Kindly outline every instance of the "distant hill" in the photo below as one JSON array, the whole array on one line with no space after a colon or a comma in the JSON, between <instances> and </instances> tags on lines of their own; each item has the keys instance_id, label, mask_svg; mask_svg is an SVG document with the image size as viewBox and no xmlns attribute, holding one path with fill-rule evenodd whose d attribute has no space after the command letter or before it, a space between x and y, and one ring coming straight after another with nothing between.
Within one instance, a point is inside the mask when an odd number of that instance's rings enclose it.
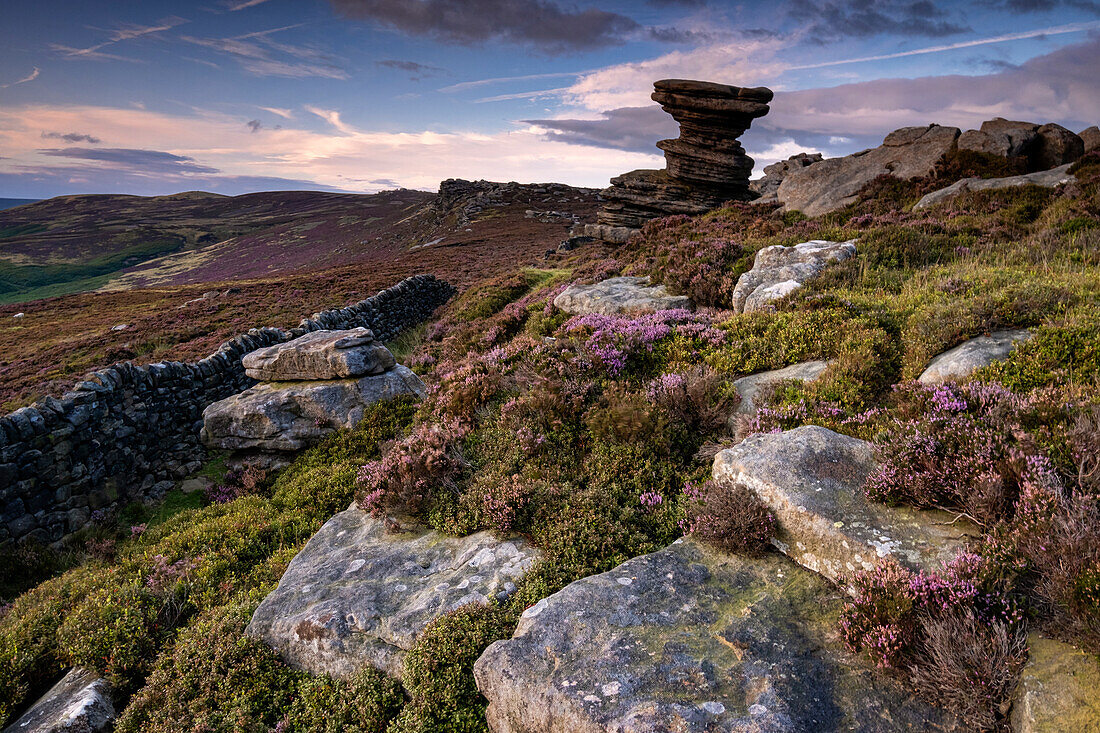
<instances>
[{"instance_id":1,"label":"distant hill","mask_svg":"<svg viewBox=\"0 0 1100 733\"><path fill-rule=\"evenodd\" d=\"M5 198L0 198L0 210L4 210L37 202L40 199L27 199Z\"/></svg>"}]
</instances>

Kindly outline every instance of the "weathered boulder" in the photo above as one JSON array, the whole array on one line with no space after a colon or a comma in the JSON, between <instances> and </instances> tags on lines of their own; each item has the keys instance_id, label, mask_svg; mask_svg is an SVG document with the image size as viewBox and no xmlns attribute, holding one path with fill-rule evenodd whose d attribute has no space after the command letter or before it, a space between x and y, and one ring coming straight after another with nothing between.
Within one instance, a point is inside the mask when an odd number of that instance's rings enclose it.
<instances>
[{"instance_id":1,"label":"weathered boulder","mask_svg":"<svg viewBox=\"0 0 1100 733\"><path fill-rule=\"evenodd\" d=\"M615 277L591 285L573 284L568 287L553 300L555 306L572 315L595 313L610 315L625 313L645 313L673 309L690 309L694 307L690 299L685 296L675 296L670 294L664 285L651 286L649 277Z\"/></svg>"},{"instance_id":2,"label":"weathered boulder","mask_svg":"<svg viewBox=\"0 0 1100 733\"><path fill-rule=\"evenodd\" d=\"M944 512L881 505L867 500L861 488L876 466L871 443L811 425L780 433L756 434L715 456L712 473L716 482L744 485L754 491L776 516L778 532L773 544L797 563L840 583L847 573L875 568L885 558L890 558L912 569L935 570L965 547L965 539L975 533L973 526Z\"/></svg>"},{"instance_id":3,"label":"weathered boulder","mask_svg":"<svg viewBox=\"0 0 1100 733\"><path fill-rule=\"evenodd\" d=\"M699 214L732 200L752 200L756 195L748 189L753 163L737 140L755 119L768 113L772 92L765 88L745 88L709 82L671 79L655 81L652 96L680 125L680 137L656 143L665 152L666 170L637 170L612 178L610 186L600 192L601 204L596 223L584 226L582 234L614 242L624 242L649 220L676 214Z\"/></svg>"},{"instance_id":4,"label":"weathered boulder","mask_svg":"<svg viewBox=\"0 0 1100 733\"><path fill-rule=\"evenodd\" d=\"M763 177L750 181L750 189L760 196L753 203L774 203L778 200L777 195L778 187L790 171L803 168L823 160L822 154L801 152L783 161L779 161L763 168Z\"/></svg>"},{"instance_id":5,"label":"weathered boulder","mask_svg":"<svg viewBox=\"0 0 1100 733\"><path fill-rule=\"evenodd\" d=\"M1015 176L1001 178L983 179L974 177L962 179L948 186L926 194L912 208L918 210L949 200L964 192L999 189L1025 185L1033 185L1050 188L1075 181L1075 175L1068 173L1070 163L1053 169Z\"/></svg>"},{"instance_id":6,"label":"weathered boulder","mask_svg":"<svg viewBox=\"0 0 1100 733\"><path fill-rule=\"evenodd\" d=\"M733 309L738 312L752 312L766 308L771 301L781 298L799 288L808 280L820 274L828 264L845 260L856 254L855 239L844 242L832 242L824 240L813 240L790 247L775 245L763 248L756 253L753 268L739 277L733 296Z\"/></svg>"},{"instance_id":7,"label":"weathered boulder","mask_svg":"<svg viewBox=\"0 0 1100 733\"><path fill-rule=\"evenodd\" d=\"M960 133L958 128L930 125L926 127L901 128L887 135L882 146L843 157L823 160L803 168L789 171L777 189L777 197L787 211L796 210L808 216L818 216L841 208L855 201L859 190L880 175L889 175L903 180L931 175L944 155L953 150Z\"/></svg>"},{"instance_id":8,"label":"weathered boulder","mask_svg":"<svg viewBox=\"0 0 1100 733\"><path fill-rule=\"evenodd\" d=\"M420 631L432 620L462 605L507 598L537 559L537 552L522 540L500 541L486 531L458 539L419 527L388 534L383 522L354 507L331 517L291 562L276 589L263 600L247 627L247 633L266 642L293 667L344 678L370 665L400 677L404 653L411 648Z\"/></svg>"},{"instance_id":9,"label":"weathered boulder","mask_svg":"<svg viewBox=\"0 0 1100 733\"><path fill-rule=\"evenodd\" d=\"M290 341L259 349L244 356L242 363L248 376L259 381L327 380L379 374L395 366L394 357L385 346L375 340L372 332L364 327L349 330L312 332Z\"/></svg>"},{"instance_id":10,"label":"weathered boulder","mask_svg":"<svg viewBox=\"0 0 1100 733\"><path fill-rule=\"evenodd\" d=\"M1083 150L1085 154L1100 149L1100 127L1094 125L1078 133L1083 142Z\"/></svg>"},{"instance_id":11,"label":"weathered boulder","mask_svg":"<svg viewBox=\"0 0 1100 733\"><path fill-rule=\"evenodd\" d=\"M1006 358L1018 342L1025 341L1031 337L1029 330L995 331L987 336L976 337L934 357L918 378L921 383L932 384L951 379L959 379L967 377L976 370Z\"/></svg>"},{"instance_id":12,"label":"weathered boulder","mask_svg":"<svg viewBox=\"0 0 1100 733\"><path fill-rule=\"evenodd\" d=\"M79 668L73 668L16 721L4 729L4 733L97 733L112 729L116 713L112 700L111 688L108 683L93 672Z\"/></svg>"},{"instance_id":13,"label":"weathered boulder","mask_svg":"<svg viewBox=\"0 0 1100 733\"><path fill-rule=\"evenodd\" d=\"M1029 658L1022 672L1011 714L1012 727L1015 733L1051 733L1100 731L1100 661L1098 657L1033 632L1028 638Z\"/></svg>"},{"instance_id":14,"label":"weathered boulder","mask_svg":"<svg viewBox=\"0 0 1100 733\"><path fill-rule=\"evenodd\" d=\"M786 380L797 380L805 382L816 380L825 370L828 366L828 362L819 360L799 363L779 369L749 375L736 380L734 383L741 400L734 414L750 415L755 414L757 406L755 400L760 391L767 385Z\"/></svg>"},{"instance_id":15,"label":"weathered boulder","mask_svg":"<svg viewBox=\"0 0 1100 733\"><path fill-rule=\"evenodd\" d=\"M957 148L1009 158L1030 156L1038 141L1039 125L1034 123L1008 120L998 117L990 120L983 122L979 130L969 130L960 135Z\"/></svg>"},{"instance_id":16,"label":"weathered boulder","mask_svg":"<svg viewBox=\"0 0 1100 733\"><path fill-rule=\"evenodd\" d=\"M1038 128L1039 141L1031 160L1033 168L1039 170L1047 170L1058 166L1075 163L1084 153L1084 142L1079 136L1063 126L1052 123L1048 123Z\"/></svg>"},{"instance_id":17,"label":"weathered boulder","mask_svg":"<svg viewBox=\"0 0 1100 733\"><path fill-rule=\"evenodd\" d=\"M887 731L941 730L949 721L946 715L917 700L897 683L881 677L842 649L834 631L842 603L835 589L822 579L775 555L753 559L723 554L687 539L659 551L632 559L606 573L581 579L524 611L513 638L491 644L473 668L478 688L489 701L487 717L493 733L689 733L749 731L776 733L816 731Z\"/></svg>"},{"instance_id":18,"label":"weathered boulder","mask_svg":"<svg viewBox=\"0 0 1100 733\"><path fill-rule=\"evenodd\" d=\"M424 396L425 388L419 377L401 364L382 374L339 380L261 383L239 394L209 405L203 412L202 440L208 446L227 450L298 451L316 443L325 435L338 429L354 427L362 419L365 409L372 404L404 395Z\"/></svg>"}]
</instances>

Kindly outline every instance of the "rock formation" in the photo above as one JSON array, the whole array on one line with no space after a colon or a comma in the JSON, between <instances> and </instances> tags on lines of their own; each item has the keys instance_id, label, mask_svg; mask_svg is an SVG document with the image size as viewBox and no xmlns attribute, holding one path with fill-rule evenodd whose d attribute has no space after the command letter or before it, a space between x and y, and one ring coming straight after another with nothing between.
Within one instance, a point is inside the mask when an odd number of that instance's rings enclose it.
<instances>
[{"instance_id":1,"label":"rock formation","mask_svg":"<svg viewBox=\"0 0 1100 733\"><path fill-rule=\"evenodd\" d=\"M1100 149L1100 128L1094 125L1082 131L1078 134L1083 142L1083 149L1085 154Z\"/></svg>"},{"instance_id":2,"label":"rock formation","mask_svg":"<svg viewBox=\"0 0 1100 733\"><path fill-rule=\"evenodd\" d=\"M1083 139L1062 126L1051 123L1043 125L1028 122L1007 120L999 117L982 123L980 130L969 130L961 134L958 140L958 148L1010 158L1024 158L1026 162L1028 171L1042 171L1076 161L1085 152Z\"/></svg>"},{"instance_id":3,"label":"rock formation","mask_svg":"<svg viewBox=\"0 0 1100 733\"><path fill-rule=\"evenodd\" d=\"M1100 730L1100 662L1097 656L1032 631L1028 638L1028 660L1022 672L1012 707L1011 720L1014 733L1057 733L1061 731L1085 731Z\"/></svg>"},{"instance_id":4,"label":"rock formation","mask_svg":"<svg viewBox=\"0 0 1100 733\"><path fill-rule=\"evenodd\" d=\"M554 299L553 304L558 308L572 315L595 313L610 315L625 313L651 313L659 310L680 309L693 309L693 302L685 296L675 296L670 294L664 285L652 286L648 277L616 277L591 285L572 284Z\"/></svg>"},{"instance_id":5,"label":"rock formation","mask_svg":"<svg viewBox=\"0 0 1100 733\"><path fill-rule=\"evenodd\" d=\"M116 714L112 698L112 689L108 682L89 670L74 667L19 718L8 727L4 729L4 733L96 733L112 730Z\"/></svg>"},{"instance_id":6,"label":"rock formation","mask_svg":"<svg viewBox=\"0 0 1100 733\"><path fill-rule=\"evenodd\" d=\"M918 378L921 383L932 384L951 379L962 379L979 369L1006 358L1018 342L1026 341L1032 336L1029 330L1016 330L995 332L987 336L978 336L934 357Z\"/></svg>"},{"instance_id":7,"label":"rock formation","mask_svg":"<svg viewBox=\"0 0 1100 733\"><path fill-rule=\"evenodd\" d=\"M275 466L287 461L290 453L309 447L334 430L354 427L362 418L365 409L372 404L407 394L418 396L424 395L424 385L411 370L395 363L394 357L384 346L376 341L368 328L341 331L315 331L288 342L249 353L242 361L248 375L265 381L241 393L209 405L203 412L202 440L207 446L238 452L235 460Z\"/></svg>"},{"instance_id":8,"label":"rock formation","mask_svg":"<svg viewBox=\"0 0 1100 733\"><path fill-rule=\"evenodd\" d=\"M848 259L856 254L855 240L843 242L832 242L824 240L813 240L790 247L775 245L763 248L756 253L753 267L739 278L734 290L732 306L736 312L752 312L767 308L769 303L785 296L801 287L803 283L819 274L829 264Z\"/></svg>"},{"instance_id":9,"label":"rock formation","mask_svg":"<svg viewBox=\"0 0 1100 733\"><path fill-rule=\"evenodd\" d=\"M750 189L760 196L753 203L773 203L777 201L777 194L779 186L791 171L803 168L823 160L822 154L801 152L783 161L779 161L763 168L764 176L750 182Z\"/></svg>"},{"instance_id":10,"label":"rock formation","mask_svg":"<svg viewBox=\"0 0 1100 733\"><path fill-rule=\"evenodd\" d=\"M353 506L329 520L290 563L278 586L256 610L246 632L270 645L293 667L344 678L369 665L400 677L404 655L412 646L418 633L432 620L465 604L506 600L537 559L537 552L522 540L497 540L488 531L457 538L420 528L388 533L384 523Z\"/></svg>"},{"instance_id":11,"label":"rock formation","mask_svg":"<svg viewBox=\"0 0 1100 733\"><path fill-rule=\"evenodd\" d=\"M655 82L652 98L680 124L680 137L656 144L664 151L667 165L665 170L638 170L613 178L610 187L601 192L603 203L597 217L597 224L584 226L584 234L613 242L624 242L648 220L674 214L700 214L730 200L750 200L756 196L748 187L753 164L737 140L754 119L766 115L773 93L767 88L745 88L708 82L672 79Z\"/></svg>"},{"instance_id":12,"label":"rock formation","mask_svg":"<svg viewBox=\"0 0 1100 733\"><path fill-rule=\"evenodd\" d=\"M1075 181L1077 177L1067 172L1072 164L1066 164L1049 170L1009 177L985 179L973 177L963 179L941 189L928 193L916 203L912 209L917 210L948 200L962 193L969 191L991 190L1024 185L1034 185L1050 188Z\"/></svg>"}]
</instances>

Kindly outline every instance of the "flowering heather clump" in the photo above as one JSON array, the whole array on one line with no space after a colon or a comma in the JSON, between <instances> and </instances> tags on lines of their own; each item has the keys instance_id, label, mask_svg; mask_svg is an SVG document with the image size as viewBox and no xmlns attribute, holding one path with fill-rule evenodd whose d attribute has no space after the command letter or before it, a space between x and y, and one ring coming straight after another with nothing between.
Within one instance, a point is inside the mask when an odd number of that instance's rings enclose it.
<instances>
[{"instance_id":1,"label":"flowering heather clump","mask_svg":"<svg viewBox=\"0 0 1100 733\"><path fill-rule=\"evenodd\" d=\"M377 516L392 510L412 514L420 513L434 493L442 490L457 493L457 480L468 465L461 451L460 442L467 432L456 420L448 420L440 424L422 423L403 439L392 446L381 460L371 461L360 468L357 478L360 489L357 498L359 506Z\"/></svg>"},{"instance_id":2,"label":"flowering heather clump","mask_svg":"<svg viewBox=\"0 0 1100 733\"><path fill-rule=\"evenodd\" d=\"M691 432L710 434L726 430L726 422L740 401L740 396L730 382L708 365L699 365L685 372L664 374L652 381L647 388L647 398L665 410L673 421Z\"/></svg>"},{"instance_id":3,"label":"flowering heather clump","mask_svg":"<svg viewBox=\"0 0 1100 733\"><path fill-rule=\"evenodd\" d=\"M179 583L185 581L197 563L189 558L185 558L169 563L167 558L160 554L153 556L153 563L145 582L146 588L155 595L162 596L172 595Z\"/></svg>"},{"instance_id":4,"label":"flowering heather clump","mask_svg":"<svg viewBox=\"0 0 1100 733\"><path fill-rule=\"evenodd\" d=\"M699 322L699 316L685 309L673 309L635 317L620 315L610 316L592 313L574 317L563 328L565 334L586 335L585 348L603 367L612 377L618 376L626 370L633 357L653 353L657 344L675 333L702 340L713 345L720 345L725 339L725 333L706 322Z\"/></svg>"},{"instance_id":5,"label":"flowering heather clump","mask_svg":"<svg viewBox=\"0 0 1100 733\"><path fill-rule=\"evenodd\" d=\"M680 524L685 533L695 536L723 550L751 554L763 551L774 535L776 521L774 516L752 490L740 484L725 485L710 480L700 486L685 482L683 493L688 502L687 518Z\"/></svg>"},{"instance_id":6,"label":"flowering heather clump","mask_svg":"<svg viewBox=\"0 0 1100 733\"><path fill-rule=\"evenodd\" d=\"M223 483L208 486L204 491L206 499L211 503L220 504L231 502L243 496L256 494L262 489L270 476L267 471L254 465L247 465L241 468L230 469L225 475Z\"/></svg>"}]
</instances>

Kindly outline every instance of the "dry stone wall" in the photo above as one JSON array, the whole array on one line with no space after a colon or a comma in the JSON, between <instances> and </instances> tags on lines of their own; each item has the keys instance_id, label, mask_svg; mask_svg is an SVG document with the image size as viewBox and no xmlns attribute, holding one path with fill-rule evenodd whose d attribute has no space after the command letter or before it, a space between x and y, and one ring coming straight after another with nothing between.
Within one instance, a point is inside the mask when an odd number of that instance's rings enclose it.
<instances>
[{"instance_id":1,"label":"dry stone wall","mask_svg":"<svg viewBox=\"0 0 1100 733\"><path fill-rule=\"evenodd\" d=\"M369 327L381 342L424 320L455 293L453 286L430 275L417 275L348 307L316 313L293 329L259 328L227 341L214 353L195 363L170 362L139 366L124 362L89 374L61 399L50 397L0 418L0 544L35 539L47 543L57 542L84 526L96 511L111 510L136 499L155 497L198 468L207 455L199 439L203 410L212 403L242 391L257 383L246 375L240 360L249 352L315 331Z\"/></svg>"}]
</instances>

